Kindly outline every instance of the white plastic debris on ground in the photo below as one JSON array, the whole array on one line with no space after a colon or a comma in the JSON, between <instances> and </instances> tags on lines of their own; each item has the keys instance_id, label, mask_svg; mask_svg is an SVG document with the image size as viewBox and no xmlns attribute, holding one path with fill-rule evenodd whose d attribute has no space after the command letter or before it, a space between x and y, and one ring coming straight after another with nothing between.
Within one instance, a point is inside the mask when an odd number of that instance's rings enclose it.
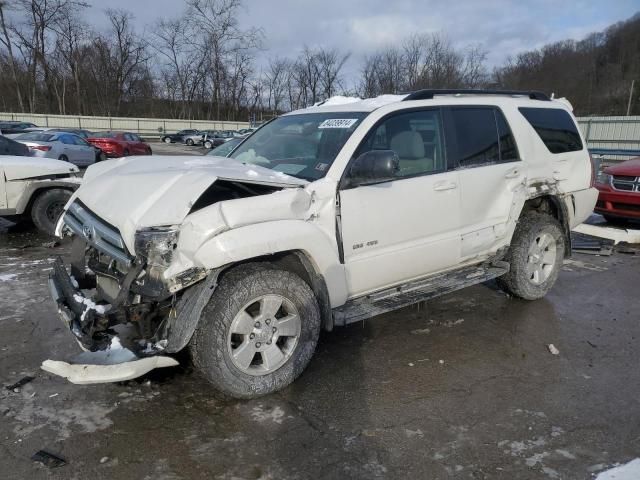
<instances>
[{"instance_id":1,"label":"white plastic debris on ground","mask_svg":"<svg viewBox=\"0 0 640 480\"><path fill-rule=\"evenodd\" d=\"M93 352L86 351L81 353L72 359L70 363L62 361L46 360L41 367L45 371L55 374L67 379L72 383L79 384L91 384L116 382L130 380L141 376L156 368L171 367L179 364L175 359L165 356L154 356L139 359L131 350L123 347L118 336L114 336L108 348L104 350Z\"/></svg>"},{"instance_id":2,"label":"white plastic debris on ground","mask_svg":"<svg viewBox=\"0 0 640 480\"><path fill-rule=\"evenodd\" d=\"M617 228L599 225L594 225L583 223L574 228L573 231L583 234L613 240L615 244L622 242L632 243L630 244L640 243L640 230L636 229L627 229Z\"/></svg>"},{"instance_id":3,"label":"white plastic debris on ground","mask_svg":"<svg viewBox=\"0 0 640 480\"><path fill-rule=\"evenodd\" d=\"M640 457L630 462L610 469L602 472L598 474L595 480L636 480L640 479Z\"/></svg>"},{"instance_id":4,"label":"white plastic debris on ground","mask_svg":"<svg viewBox=\"0 0 640 480\"><path fill-rule=\"evenodd\" d=\"M75 384L90 384L120 382L133 379L141 376L154 369L180 365L175 359L165 356L154 356L112 365L103 365L71 364L61 361L45 360L41 367L45 371L63 377Z\"/></svg>"},{"instance_id":5,"label":"white plastic debris on ground","mask_svg":"<svg viewBox=\"0 0 640 480\"><path fill-rule=\"evenodd\" d=\"M554 344L549 344L548 347L549 352L554 355L558 355L560 353L558 349L556 348Z\"/></svg>"}]
</instances>

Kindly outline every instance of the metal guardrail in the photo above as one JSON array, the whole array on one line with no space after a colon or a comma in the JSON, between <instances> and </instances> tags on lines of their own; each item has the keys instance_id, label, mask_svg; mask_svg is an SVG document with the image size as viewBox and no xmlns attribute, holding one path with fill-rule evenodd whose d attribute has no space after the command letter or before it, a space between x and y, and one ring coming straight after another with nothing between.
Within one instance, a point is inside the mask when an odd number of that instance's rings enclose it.
<instances>
[{"instance_id":1,"label":"metal guardrail","mask_svg":"<svg viewBox=\"0 0 640 480\"><path fill-rule=\"evenodd\" d=\"M615 149L597 148L589 148L589 152L593 155L614 156L629 156L631 157L640 156L640 150Z\"/></svg>"},{"instance_id":2,"label":"metal guardrail","mask_svg":"<svg viewBox=\"0 0 640 480\"><path fill-rule=\"evenodd\" d=\"M184 129L213 130L236 130L249 127L249 122L223 121L190 120L143 118L79 116L75 115L60 115L17 113L6 113L0 112L0 120L12 120L30 122L42 127L65 128L75 128L96 131L116 130L133 132L141 135L146 138L159 138L164 131L170 133Z\"/></svg>"}]
</instances>

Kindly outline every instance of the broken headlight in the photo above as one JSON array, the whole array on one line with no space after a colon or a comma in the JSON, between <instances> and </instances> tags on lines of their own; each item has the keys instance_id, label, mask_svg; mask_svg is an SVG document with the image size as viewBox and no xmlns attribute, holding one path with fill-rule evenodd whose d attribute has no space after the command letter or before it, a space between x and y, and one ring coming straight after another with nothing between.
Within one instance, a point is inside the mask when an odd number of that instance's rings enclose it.
<instances>
[{"instance_id":1,"label":"broken headlight","mask_svg":"<svg viewBox=\"0 0 640 480\"><path fill-rule=\"evenodd\" d=\"M597 183L605 185L610 185L612 181L612 175L600 171L597 176L596 180L596 184Z\"/></svg>"},{"instance_id":2,"label":"broken headlight","mask_svg":"<svg viewBox=\"0 0 640 480\"><path fill-rule=\"evenodd\" d=\"M153 227L137 231L135 238L135 251L136 255L145 259L148 266L168 267L172 260L174 251L177 247L179 231L176 227Z\"/></svg>"}]
</instances>

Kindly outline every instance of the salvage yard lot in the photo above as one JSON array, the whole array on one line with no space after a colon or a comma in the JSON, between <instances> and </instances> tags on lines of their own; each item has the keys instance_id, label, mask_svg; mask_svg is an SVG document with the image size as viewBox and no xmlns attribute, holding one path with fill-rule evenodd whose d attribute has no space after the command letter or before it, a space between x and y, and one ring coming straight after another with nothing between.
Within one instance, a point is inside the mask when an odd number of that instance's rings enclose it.
<instances>
[{"instance_id":1,"label":"salvage yard lot","mask_svg":"<svg viewBox=\"0 0 640 480\"><path fill-rule=\"evenodd\" d=\"M51 239L31 231L0 233L0 324L3 330L0 345L0 447L0 476L4 479L41 478L217 478L226 479L363 478L585 479L615 463L633 460L640 448L639 402L640 369L637 272L640 267L640 255L616 253L609 257L576 254L565 266L555 287L545 299L529 303L508 297L489 282L416 306L322 334L315 358L300 379L282 392L252 401L221 401L214 398L212 387L190 370L188 357L180 357L181 367L155 372L134 382L77 387L37 369L44 359L67 359L79 350L58 319L46 285L47 272L55 256L69 254L69 245L47 246ZM49 470L29 459L41 448L66 459L67 465ZM16 391L3 388L29 375L36 378ZM555 344L560 355L551 355L547 344Z\"/></svg>"}]
</instances>

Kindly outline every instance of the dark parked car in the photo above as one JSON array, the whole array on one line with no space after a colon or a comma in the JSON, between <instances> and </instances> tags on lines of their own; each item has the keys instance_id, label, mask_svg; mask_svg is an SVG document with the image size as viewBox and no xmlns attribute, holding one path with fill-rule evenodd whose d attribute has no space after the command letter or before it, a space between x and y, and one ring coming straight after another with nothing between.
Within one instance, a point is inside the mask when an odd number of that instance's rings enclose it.
<instances>
[{"instance_id":1,"label":"dark parked car","mask_svg":"<svg viewBox=\"0 0 640 480\"><path fill-rule=\"evenodd\" d=\"M203 132L203 146L208 149L216 147L235 137L235 132L229 130L219 131L212 130L208 130Z\"/></svg>"},{"instance_id":2,"label":"dark parked car","mask_svg":"<svg viewBox=\"0 0 640 480\"><path fill-rule=\"evenodd\" d=\"M606 220L613 223L631 219L640 220L640 156L604 169L597 177L595 186L599 191L599 195L594 212L602 214Z\"/></svg>"},{"instance_id":3,"label":"dark parked car","mask_svg":"<svg viewBox=\"0 0 640 480\"><path fill-rule=\"evenodd\" d=\"M25 144L21 143L0 135L0 155L30 156L29 148Z\"/></svg>"},{"instance_id":4,"label":"dark parked car","mask_svg":"<svg viewBox=\"0 0 640 480\"><path fill-rule=\"evenodd\" d=\"M205 154L206 155L223 157L227 157L246 137L238 137L232 138L222 144L215 147Z\"/></svg>"},{"instance_id":5,"label":"dark parked car","mask_svg":"<svg viewBox=\"0 0 640 480\"><path fill-rule=\"evenodd\" d=\"M107 157L115 158L132 155L151 155L152 151L150 145L142 140L138 135L130 132L95 132L92 137L87 138L88 142L102 150Z\"/></svg>"},{"instance_id":6,"label":"dark parked car","mask_svg":"<svg viewBox=\"0 0 640 480\"><path fill-rule=\"evenodd\" d=\"M13 135L18 134L25 133L29 131L33 128L38 128L35 124L29 122L7 121L0 121L0 132L4 135Z\"/></svg>"},{"instance_id":7,"label":"dark parked car","mask_svg":"<svg viewBox=\"0 0 640 480\"><path fill-rule=\"evenodd\" d=\"M178 132L174 134L165 134L161 136L161 141L167 143L183 143L185 136L196 135L200 132L196 129L185 129Z\"/></svg>"}]
</instances>

